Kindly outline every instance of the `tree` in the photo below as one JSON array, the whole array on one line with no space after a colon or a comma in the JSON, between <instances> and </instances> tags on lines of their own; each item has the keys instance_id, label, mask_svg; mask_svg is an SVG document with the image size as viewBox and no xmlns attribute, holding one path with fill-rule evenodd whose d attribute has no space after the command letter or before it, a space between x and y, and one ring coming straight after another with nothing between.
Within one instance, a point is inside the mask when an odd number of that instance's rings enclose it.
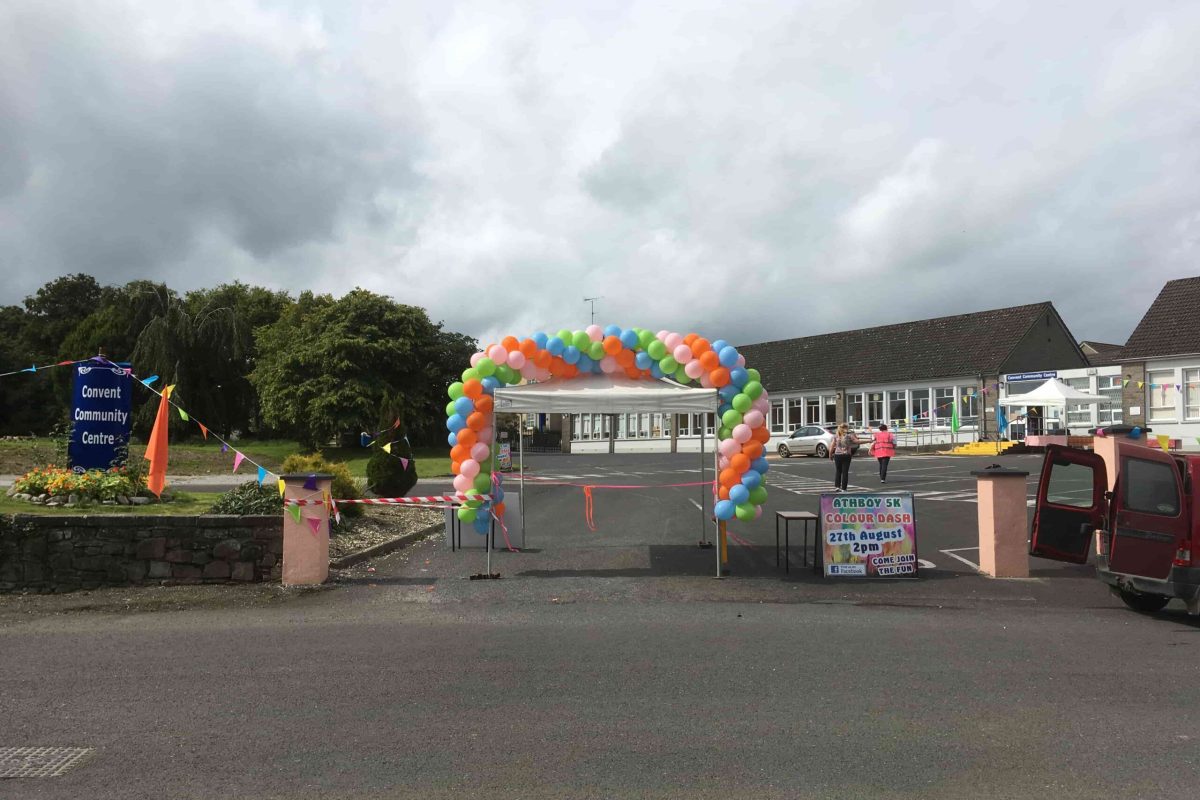
<instances>
[{"instance_id":1,"label":"tree","mask_svg":"<svg viewBox=\"0 0 1200 800\"><path fill-rule=\"evenodd\" d=\"M257 331L259 358L250 379L257 389L265 422L295 435L305 445L313 449L343 433L369 429L381 411L389 402L403 418L428 428L444 407L443 390L456 365L445 362L469 341L432 323L422 308L399 304L386 297L357 288L339 299L307 292L272 325Z\"/></svg>"},{"instance_id":2,"label":"tree","mask_svg":"<svg viewBox=\"0 0 1200 800\"><path fill-rule=\"evenodd\" d=\"M47 283L24 301L28 324L24 338L31 355L44 362L53 359L58 352L60 345L71 331L83 319L89 316L110 297L111 290L101 286L91 275L76 274L58 278Z\"/></svg>"}]
</instances>

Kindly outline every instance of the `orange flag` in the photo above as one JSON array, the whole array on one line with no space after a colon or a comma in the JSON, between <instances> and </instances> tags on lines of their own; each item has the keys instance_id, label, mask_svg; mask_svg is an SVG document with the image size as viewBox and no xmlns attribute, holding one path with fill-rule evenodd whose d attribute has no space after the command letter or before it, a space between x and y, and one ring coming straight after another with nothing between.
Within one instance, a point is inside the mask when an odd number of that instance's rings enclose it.
<instances>
[{"instance_id":1,"label":"orange flag","mask_svg":"<svg viewBox=\"0 0 1200 800\"><path fill-rule=\"evenodd\" d=\"M150 463L147 479L147 485L150 491L160 497L165 485L168 456L168 440L169 412L170 408L168 399L173 386L167 386L162 393L155 421L144 456Z\"/></svg>"}]
</instances>

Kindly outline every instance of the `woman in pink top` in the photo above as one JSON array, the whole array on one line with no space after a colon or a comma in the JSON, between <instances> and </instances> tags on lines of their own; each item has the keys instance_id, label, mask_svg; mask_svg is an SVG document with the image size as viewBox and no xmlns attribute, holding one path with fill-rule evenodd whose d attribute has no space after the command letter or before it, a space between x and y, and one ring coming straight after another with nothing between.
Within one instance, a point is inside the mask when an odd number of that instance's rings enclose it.
<instances>
[{"instance_id":1,"label":"woman in pink top","mask_svg":"<svg viewBox=\"0 0 1200 800\"><path fill-rule=\"evenodd\" d=\"M895 435L889 431L886 424L880 424L879 430L875 435L869 452L877 458L881 483L886 483L887 468L891 458L895 453Z\"/></svg>"}]
</instances>

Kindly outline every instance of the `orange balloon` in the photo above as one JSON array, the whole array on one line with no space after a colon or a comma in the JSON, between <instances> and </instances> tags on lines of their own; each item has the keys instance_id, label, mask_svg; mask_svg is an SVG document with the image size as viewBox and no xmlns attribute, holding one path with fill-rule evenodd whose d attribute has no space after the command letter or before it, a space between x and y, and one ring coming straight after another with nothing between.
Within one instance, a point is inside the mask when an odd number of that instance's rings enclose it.
<instances>
[{"instance_id":1,"label":"orange balloon","mask_svg":"<svg viewBox=\"0 0 1200 800\"><path fill-rule=\"evenodd\" d=\"M719 356L710 349L704 352L698 356L701 365L706 371L710 372L720 367ZM695 356L695 351L692 352Z\"/></svg>"},{"instance_id":2,"label":"orange balloon","mask_svg":"<svg viewBox=\"0 0 1200 800\"><path fill-rule=\"evenodd\" d=\"M460 474L460 470L461 466L459 461L455 460L452 460L451 465L452 473L456 475Z\"/></svg>"},{"instance_id":3,"label":"orange balloon","mask_svg":"<svg viewBox=\"0 0 1200 800\"><path fill-rule=\"evenodd\" d=\"M737 453L730 458L730 468L743 475L749 468L750 464L750 459L742 453Z\"/></svg>"},{"instance_id":4,"label":"orange balloon","mask_svg":"<svg viewBox=\"0 0 1200 800\"><path fill-rule=\"evenodd\" d=\"M764 425L758 428L752 429L751 440L764 444L764 445L768 443L771 435L769 431Z\"/></svg>"},{"instance_id":5,"label":"orange balloon","mask_svg":"<svg viewBox=\"0 0 1200 800\"><path fill-rule=\"evenodd\" d=\"M474 401L483 394L483 388L481 382L477 379L472 379L465 382L463 386L463 394Z\"/></svg>"},{"instance_id":6,"label":"orange balloon","mask_svg":"<svg viewBox=\"0 0 1200 800\"><path fill-rule=\"evenodd\" d=\"M504 514L506 506L504 502L499 502L494 504L493 509L496 515L502 517Z\"/></svg>"},{"instance_id":7,"label":"orange balloon","mask_svg":"<svg viewBox=\"0 0 1200 800\"><path fill-rule=\"evenodd\" d=\"M627 376L633 380L639 380L642 376L640 371L635 367L626 367L624 371Z\"/></svg>"},{"instance_id":8,"label":"orange balloon","mask_svg":"<svg viewBox=\"0 0 1200 800\"><path fill-rule=\"evenodd\" d=\"M603 349L606 354L615 356L623 347L620 339L615 336L609 336L604 338L602 344Z\"/></svg>"},{"instance_id":9,"label":"orange balloon","mask_svg":"<svg viewBox=\"0 0 1200 800\"><path fill-rule=\"evenodd\" d=\"M683 338L683 343L691 347L692 343L698 338L698 335L694 333L689 333Z\"/></svg>"},{"instance_id":10,"label":"orange balloon","mask_svg":"<svg viewBox=\"0 0 1200 800\"><path fill-rule=\"evenodd\" d=\"M494 407L494 401L492 396L485 394L475 400L475 411L485 414L491 413Z\"/></svg>"},{"instance_id":11,"label":"orange balloon","mask_svg":"<svg viewBox=\"0 0 1200 800\"><path fill-rule=\"evenodd\" d=\"M507 336L501 341L501 345L510 353L519 349L520 344L518 339L513 336Z\"/></svg>"},{"instance_id":12,"label":"orange balloon","mask_svg":"<svg viewBox=\"0 0 1200 800\"><path fill-rule=\"evenodd\" d=\"M460 443L455 445L450 452L450 456L453 461L460 462L469 456L469 449Z\"/></svg>"},{"instance_id":13,"label":"orange balloon","mask_svg":"<svg viewBox=\"0 0 1200 800\"><path fill-rule=\"evenodd\" d=\"M762 456L764 449L763 444L753 439L743 444L742 452L746 457L752 461L757 459Z\"/></svg>"},{"instance_id":14,"label":"orange balloon","mask_svg":"<svg viewBox=\"0 0 1200 800\"><path fill-rule=\"evenodd\" d=\"M563 368L567 365L558 358L551 358L547 367L552 376L557 377L561 376L563 373Z\"/></svg>"},{"instance_id":15,"label":"orange balloon","mask_svg":"<svg viewBox=\"0 0 1200 800\"><path fill-rule=\"evenodd\" d=\"M719 499L724 500L729 499L729 493L730 487L725 486L721 486L718 491L718 495Z\"/></svg>"},{"instance_id":16,"label":"orange balloon","mask_svg":"<svg viewBox=\"0 0 1200 800\"><path fill-rule=\"evenodd\" d=\"M635 366L636 358L634 352L626 349L621 349L615 356L618 365L625 368L629 368Z\"/></svg>"},{"instance_id":17,"label":"orange balloon","mask_svg":"<svg viewBox=\"0 0 1200 800\"><path fill-rule=\"evenodd\" d=\"M727 368L719 367L710 372L710 379L715 387L720 388L729 384L731 379L730 372Z\"/></svg>"},{"instance_id":18,"label":"orange balloon","mask_svg":"<svg viewBox=\"0 0 1200 800\"><path fill-rule=\"evenodd\" d=\"M469 456L469 450L478 440L477 432L465 426L457 432L457 446L467 448Z\"/></svg>"},{"instance_id":19,"label":"orange balloon","mask_svg":"<svg viewBox=\"0 0 1200 800\"><path fill-rule=\"evenodd\" d=\"M538 350L537 343L533 340L528 338L521 341L519 347L519 351L528 359L536 354Z\"/></svg>"},{"instance_id":20,"label":"orange balloon","mask_svg":"<svg viewBox=\"0 0 1200 800\"><path fill-rule=\"evenodd\" d=\"M543 369L548 369L553 361L553 356L546 350L538 350L534 356L534 365Z\"/></svg>"},{"instance_id":21,"label":"orange balloon","mask_svg":"<svg viewBox=\"0 0 1200 800\"><path fill-rule=\"evenodd\" d=\"M477 432L487 426L487 416L477 411L471 413L467 419L467 427Z\"/></svg>"},{"instance_id":22,"label":"orange balloon","mask_svg":"<svg viewBox=\"0 0 1200 800\"><path fill-rule=\"evenodd\" d=\"M711 346L709 342L702 337L697 337L690 345L694 356L698 357L703 355L704 353L711 352ZM710 367L706 367L706 369L711 369Z\"/></svg>"},{"instance_id":23,"label":"orange balloon","mask_svg":"<svg viewBox=\"0 0 1200 800\"><path fill-rule=\"evenodd\" d=\"M722 486L731 486L740 483L740 474L731 467L721 470L719 477L719 481Z\"/></svg>"}]
</instances>

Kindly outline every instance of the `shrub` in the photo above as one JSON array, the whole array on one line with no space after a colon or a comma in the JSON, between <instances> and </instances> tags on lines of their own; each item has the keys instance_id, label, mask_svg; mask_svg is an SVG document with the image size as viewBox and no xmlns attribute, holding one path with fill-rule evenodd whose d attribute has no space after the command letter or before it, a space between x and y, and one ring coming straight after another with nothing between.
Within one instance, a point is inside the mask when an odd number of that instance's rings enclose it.
<instances>
[{"instance_id":1,"label":"shrub","mask_svg":"<svg viewBox=\"0 0 1200 800\"><path fill-rule=\"evenodd\" d=\"M249 515L277 515L282 513L282 500L276 487L261 486L254 480L244 483L221 495L207 513L244 516Z\"/></svg>"},{"instance_id":2,"label":"shrub","mask_svg":"<svg viewBox=\"0 0 1200 800\"><path fill-rule=\"evenodd\" d=\"M114 500L120 496L130 497L147 494L144 471L130 470L123 467L114 467L108 470L90 470L80 473L67 469L51 466L35 468L14 481L16 491L34 495L47 494L53 496L63 496L75 494L87 500L97 501Z\"/></svg>"},{"instance_id":3,"label":"shrub","mask_svg":"<svg viewBox=\"0 0 1200 800\"><path fill-rule=\"evenodd\" d=\"M360 483L351 475L348 465L344 462L328 462L320 452L306 455L294 454L287 457L279 470L284 474L303 474L326 473L333 476L331 491L334 499L359 499L362 495ZM356 517L362 515L362 506L357 503L338 507L343 517Z\"/></svg>"},{"instance_id":4,"label":"shrub","mask_svg":"<svg viewBox=\"0 0 1200 800\"><path fill-rule=\"evenodd\" d=\"M415 486L417 479L415 462L411 457L411 452L406 456L409 460L406 468L396 453L385 452L377 445L366 466L367 487L376 495L382 497L400 497L405 495Z\"/></svg>"}]
</instances>

